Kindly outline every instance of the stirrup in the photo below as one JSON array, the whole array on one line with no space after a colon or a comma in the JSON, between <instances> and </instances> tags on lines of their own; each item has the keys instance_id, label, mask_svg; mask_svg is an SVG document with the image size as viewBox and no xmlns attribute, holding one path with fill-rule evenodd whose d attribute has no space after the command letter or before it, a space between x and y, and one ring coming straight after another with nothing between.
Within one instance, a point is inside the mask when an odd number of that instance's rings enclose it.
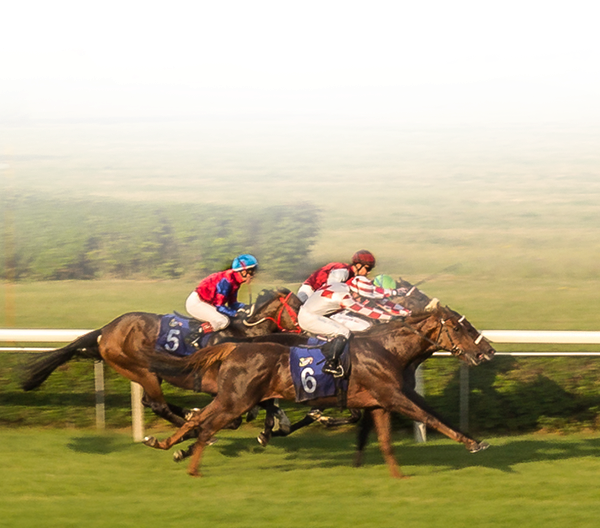
<instances>
[{"instance_id":1,"label":"stirrup","mask_svg":"<svg viewBox=\"0 0 600 528\"><path fill-rule=\"evenodd\" d=\"M342 366L341 365L337 365L336 367L329 366L325 366L322 368L322 372L325 373L330 374L335 378L341 378L344 376L345 372Z\"/></svg>"}]
</instances>

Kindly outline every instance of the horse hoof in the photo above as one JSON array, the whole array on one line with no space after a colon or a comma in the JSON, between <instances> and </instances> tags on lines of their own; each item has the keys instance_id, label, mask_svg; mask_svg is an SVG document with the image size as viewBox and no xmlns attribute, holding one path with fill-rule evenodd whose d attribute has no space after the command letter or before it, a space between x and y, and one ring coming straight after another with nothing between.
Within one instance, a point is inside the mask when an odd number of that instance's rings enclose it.
<instances>
[{"instance_id":1,"label":"horse hoof","mask_svg":"<svg viewBox=\"0 0 600 528\"><path fill-rule=\"evenodd\" d=\"M175 462L179 462L183 461L186 457L185 453L183 450L179 450L173 454L173 461Z\"/></svg>"},{"instance_id":2,"label":"horse hoof","mask_svg":"<svg viewBox=\"0 0 600 528\"><path fill-rule=\"evenodd\" d=\"M218 441L218 439L214 437L210 437L206 442L206 446L210 446L214 444Z\"/></svg>"},{"instance_id":3,"label":"horse hoof","mask_svg":"<svg viewBox=\"0 0 600 528\"><path fill-rule=\"evenodd\" d=\"M268 439L264 433L262 432L258 435L257 439L258 443L263 447L266 447L268 444Z\"/></svg>"},{"instance_id":4,"label":"horse hoof","mask_svg":"<svg viewBox=\"0 0 600 528\"><path fill-rule=\"evenodd\" d=\"M469 452L472 453L476 453L487 449L491 446L486 442L480 442L469 448Z\"/></svg>"},{"instance_id":5,"label":"horse hoof","mask_svg":"<svg viewBox=\"0 0 600 528\"><path fill-rule=\"evenodd\" d=\"M157 441L155 437L151 436L148 436L143 439L142 443L147 446L151 447L155 447L157 443Z\"/></svg>"},{"instance_id":6,"label":"horse hoof","mask_svg":"<svg viewBox=\"0 0 600 528\"><path fill-rule=\"evenodd\" d=\"M200 411L200 409L198 408L192 408L194 409L190 409L186 414L185 412L184 418L186 421L190 421L194 416L196 413Z\"/></svg>"}]
</instances>

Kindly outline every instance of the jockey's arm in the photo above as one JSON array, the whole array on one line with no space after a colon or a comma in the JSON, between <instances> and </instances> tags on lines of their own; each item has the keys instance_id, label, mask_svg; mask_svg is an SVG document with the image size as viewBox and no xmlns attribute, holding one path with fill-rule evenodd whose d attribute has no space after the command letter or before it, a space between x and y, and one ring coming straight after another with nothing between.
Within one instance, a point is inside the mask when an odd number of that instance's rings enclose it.
<instances>
[{"instance_id":1,"label":"jockey's arm","mask_svg":"<svg viewBox=\"0 0 600 528\"><path fill-rule=\"evenodd\" d=\"M366 317L382 321L390 321L393 316L378 308L368 306L354 299L349 295L344 298L341 304L343 308Z\"/></svg>"},{"instance_id":2,"label":"jockey's arm","mask_svg":"<svg viewBox=\"0 0 600 528\"><path fill-rule=\"evenodd\" d=\"M327 278L327 285L330 285L334 283L342 283L347 281L349 276L348 270L345 268L335 269L331 270Z\"/></svg>"},{"instance_id":3,"label":"jockey's arm","mask_svg":"<svg viewBox=\"0 0 600 528\"><path fill-rule=\"evenodd\" d=\"M243 308L243 304L236 301L230 303L230 298L232 290L232 285L224 278L217 283L216 294L214 300L214 306L219 312L230 317L235 317L236 313L239 308L233 305L239 305ZM230 306L227 306L228 302Z\"/></svg>"}]
</instances>

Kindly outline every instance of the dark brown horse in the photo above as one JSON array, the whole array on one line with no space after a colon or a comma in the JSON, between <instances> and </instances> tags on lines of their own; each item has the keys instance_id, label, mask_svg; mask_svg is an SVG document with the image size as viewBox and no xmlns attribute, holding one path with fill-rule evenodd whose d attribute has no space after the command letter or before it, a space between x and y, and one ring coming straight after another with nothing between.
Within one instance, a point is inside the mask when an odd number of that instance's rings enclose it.
<instances>
[{"instance_id":1,"label":"dark brown horse","mask_svg":"<svg viewBox=\"0 0 600 528\"><path fill-rule=\"evenodd\" d=\"M333 427L356 423L360 420L362 413L360 409L350 409L350 416L346 418L333 418L322 414L319 409L314 408L304 418L287 428L281 428L273 432L269 428L270 421L266 421L267 428L259 434L258 440L261 445L266 446L272 436L286 436L316 421L327 427ZM415 313L423 313L434 309L439 303L438 299L429 297L416 286L401 278L397 278L395 287L399 291L399 295L390 299ZM253 339L255 341L270 341L291 346L304 345L309 337L302 334L286 335L277 334ZM367 419L361 425L361 431L359 435L359 449L363 449L368 433L368 426L371 422ZM416 383L414 378L416 367L406 369L406 387L410 386L415 387ZM176 457L178 461L191 455L191 450L179 452ZM465 325L470 324L465 321Z\"/></svg>"},{"instance_id":2,"label":"dark brown horse","mask_svg":"<svg viewBox=\"0 0 600 528\"><path fill-rule=\"evenodd\" d=\"M34 389L41 385L56 368L76 357L103 360L123 376L141 385L144 389L143 404L151 408L154 413L179 427L185 423L185 417L190 411L166 402L161 387L162 378L149 370L149 355L154 353L162 315L142 312L130 312L120 316L101 328L85 334L66 346L56 350L39 354L24 367L25 375L21 385L25 391ZM208 344L212 345L228 339L252 337L280 331L298 332L297 317L300 302L296 296L284 287L276 290L263 290L247 315L234 318L226 329L213 334ZM163 378L176 387L212 394L216 393L216 378L208 375L201 379L184 375Z\"/></svg>"},{"instance_id":3,"label":"dark brown horse","mask_svg":"<svg viewBox=\"0 0 600 528\"><path fill-rule=\"evenodd\" d=\"M297 422L273 431L275 421L268 411L265 420L265 428L257 437L258 442L265 448L268 444L272 436L286 436L317 421L327 427L335 427L357 423L363 414L360 408L349 408L350 416L333 418L322 413L322 409L314 407L307 415ZM439 303L438 299L432 299L408 281L398 278L396 282L396 287L401 294L391 299L416 313L425 312L435 308ZM270 342L293 346L305 345L310 337L305 334L293 333L274 333L250 339L255 342ZM368 416L360 425L359 438L359 454L364 450L372 422ZM179 462L192 455L193 443L189 448L177 451L174 455L174 460ZM416 367L406 369L406 382L405 386L414 388L416 384L414 377Z\"/></svg>"},{"instance_id":4,"label":"dark brown horse","mask_svg":"<svg viewBox=\"0 0 600 528\"><path fill-rule=\"evenodd\" d=\"M381 451L393 477L403 477L393 454L390 438L390 412L397 412L426 425L465 445L471 453L487 448L487 444L478 441L450 426L415 402L406 386L408 373L437 350L446 350L473 366L493 357L495 350L464 319L450 309L438 307L430 313L415 315L404 321L399 320L375 327L363 336L353 336L349 348L352 364L347 395L348 408L369 409L377 431ZM216 398L202 410L196 413L173 435L163 442L149 436L145 441L147 445L160 449L168 449L189 436L190 431L196 428L199 432L188 471L192 476L198 476L201 457L208 440L233 419L262 401L273 398L295 401L295 392L290 373L290 347L275 343L225 343L201 351L186 359L157 359L152 368L161 371L161 364L167 372L179 366L181 375L218 371L217 376L218 389ZM307 402L313 406L323 408L337 406L336 396Z\"/></svg>"}]
</instances>

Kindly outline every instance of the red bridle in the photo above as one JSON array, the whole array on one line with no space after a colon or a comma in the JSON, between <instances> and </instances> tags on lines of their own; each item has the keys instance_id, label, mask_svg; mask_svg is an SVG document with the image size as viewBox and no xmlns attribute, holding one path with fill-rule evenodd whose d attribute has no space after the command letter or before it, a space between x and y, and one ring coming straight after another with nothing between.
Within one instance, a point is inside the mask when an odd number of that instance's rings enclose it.
<instances>
[{"instance_id":1,"label":"red bridle","mask_svg":"<svg viewBox=\"0 0 600 528\"><path fill-rule=\"evenodd\" d=\"M291 292L282 300L280 297L281 307L276 313L275 317L265 317L266 320L270 320L274 322L277 326L280 331L284 332L297 333L301 333L302 331L298 324L298 319L297 314L289 304L289 300L292 294ZM294 330L288 330L282 327L281 321L285 309L286 310L294 326Z\"/></svg>"}]
</instances>

